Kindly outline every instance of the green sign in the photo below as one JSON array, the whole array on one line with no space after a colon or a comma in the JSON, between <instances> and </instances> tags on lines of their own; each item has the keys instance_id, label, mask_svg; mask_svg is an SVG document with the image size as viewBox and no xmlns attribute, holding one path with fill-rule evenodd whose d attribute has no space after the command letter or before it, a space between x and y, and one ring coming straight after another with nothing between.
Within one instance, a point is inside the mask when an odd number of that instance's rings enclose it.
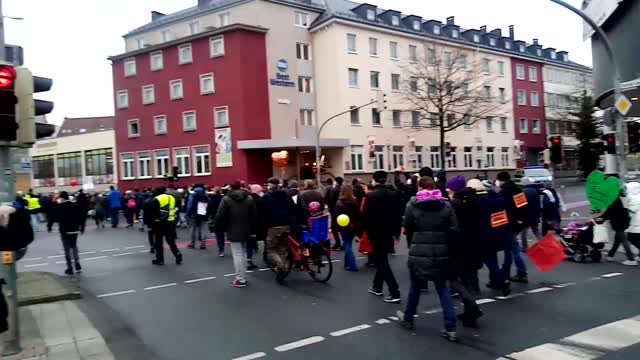
<instances>
[{"instance_id":1,"label":"green sign","mask_svg":"<svg viewBox=\"0 0 640 360\"><path fill-rule=\"evenodd\" d=\"M618 178L611 176L607 176L602 172L597 170L592 172L588 177L585 189L587 197L593 210L603 210L613 203L619 195L620 189L620 183Z\"/></svg>"}]
</instances>

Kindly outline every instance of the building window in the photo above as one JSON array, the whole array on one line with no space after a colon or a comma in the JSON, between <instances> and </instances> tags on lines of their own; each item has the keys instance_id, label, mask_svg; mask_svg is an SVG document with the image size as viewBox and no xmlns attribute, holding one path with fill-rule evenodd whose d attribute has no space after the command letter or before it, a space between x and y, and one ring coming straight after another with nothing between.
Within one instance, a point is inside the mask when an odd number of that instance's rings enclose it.
<instances>
[{"instance_id":1,"label":"building window","mask_svg":"<svg viewBox=\"0 0 640 360\"><path fill-rule=\"evenodd\" d=\"M154 85L147 85L142 87L142 99L143 104L151 104L155 102L155 98Z\"/></svg>"},{"instance_id":2,"label":"building window","mask_svg":"<svg viewBox=\"0 0 640 360\"><path fill-rule=\"evenodd\" d=\"M188 24L188 29L189 35L193 35L199 33L200 31L200 25L199 21L193 21Z\"/></svg>"},{"instance_id":3,"label":"building window","mask_svg":"<svg viewBox=\"0 0 640 360\"><path fill-rule=\"evenodd\" d=\"M85 151L85 170L86 176L113 175L113 148L106 148L104 149L100 149ZM34 169L36 168L34 163Z\"/></svg>"},{"instance_id":4,"label":"building window","mask_svg":"<svg viewBox=\"0 0 640 360\"><path fill-rule=\"evenodd\" d=\"M469 84L465 82L461 84L461 88L462 96L464 97L468 97L470 95L469 90Z\"/></svg>"},{"instance_id":5,"label":"building window","mask_svg":"<svg viewBox=\"0 0 640 360\"><path fill-rule=\"evenodd\" d=\"M455 114L453 113L447 113L447 117L446 115L447 121L447 126L449 127L453 126L456 119Z\"/></svg>"},{"instance_id":6,"label":"building window","mask_svg":"<svg viewBox=\"0 0 640 360\"><path fill-rule=\"evenodd\" d=\"M538 48L536 51L537 56L542 56L542 49Z\"/></svg>"},{"instance_id":7,"label":"building window","mask_svg":"<svg viewBox=\"0 0 640 360\"><path fill-rule=\"evenodd\" d=\"M117 104L118 108L127 108L128 106L128 91L126 90L122 90L117 92Z\"/></svg>"},{"instance_id":8,"label":"building window","mask_svg":"<svg viewBox=\"0 0 640 360\"><path fill-rule=\"evenodd\" d=\"M301 109L300 112L300 124L303 126L313 126L313 110L305 109Z\"/></svg>"},{"instance_id":9,"label":"building window","mask_svg":"<svg viewBox=\"0 0 640 360\"><path fill-rule=\"evenodd\" d=\"M352 53L356 53L357 52L356 41L356 35L354 34L347 34L347 48L348 52Z\"/></svg>"},{"instance_id":10,"label":"building window","mask_svg":"<svg viewBox=\"0 0 640 360\"><path fill-rule=\"evenodd\" d=\"M222 56L225 54L224 37L222 36L217 36L215 37L211 37L210 40L210 57L213 57Z\"/></svg>"},{"instance_id":11,"label":"building window","mask_svg":"<svg viewBox=\"0 0 640 360\"><path fill-rule=\"evenodd\" d=\"M482 69L485 73L490 74L490 59L483 58L481 63Z\"/></svg>"},{"instance_id":12,"label":"building window","mask_svg":"<svg viewBox=\"0 0 640 360\"><path fill-rule=\"evenodd\" d=\"M505 103L507 101L506 96L506 92L505 88L499 88L499 98L502 103Z\"/></svg>"},{"instance_id":13,"label":"building window","mask_svg":"<svg viewBox=\"0 0 640 360\"><path fill-rule=\"evenodd\" d=\"M414 45L409 45L409 57L410 61L418 61L417 51L417 47Z\"/></svg>"},{"instance_id":14,"label":"building window","mask_svg":"<svg viewBox=\"0 0 640 360\"><path fill-rule=\"evenodd\" d=\"M509 151L509 147L502 147L501 150L501 166L504 167L510 167L510 160Z\"/></svg>"},{"instance_id":15,"label":"building window","mask_svg":"<svg viewBox=\"0 0 640 360\"><path fill-rule=\"evenodd\" d=\"M196 112L194 111L188 111L182 113L183 130L186 131L192 131L196 130L196 125L197 127L196 120Z\"/></svg>"},{"instance_id":16,"label":"building window","mask_svg":"<svg viewBox=\"0 0 640 360\"><path fill-rule=\"evenodd\" d=\"M125 77L132 76L136 75L136 62L135 58L129 58L124 61L124 73Z\"/></svg>"},{"instance_id":17,"label":"building window","mask_svg":"<svg viewBox=\"0 0 640 360\"><path fill-rule=\"evenodd\" d=\"M176 79L178 80L174 80L170 81L170 99L172 100L179 99L183 98L183 84L181 79Z\"/></svg>"},{"instance_id":18,"label":"building window","mask_svg":"<svg viewBox=\"0 0 640 360\"><path fill-rule=\"evenodd\" d=\"M220 27L227 26L231 23L230 17L230 13L226 12L218 15Z\"/></svg>"},{"instance_id":19,"label":"building window","mask_svg":"<svg viewBox=\"0 0 640 360\"><path fill-rule=\"evenodd\" d=\"M155 176L158 178L164 177L168 174L169 164L169 150L154 150L155 172Z\"/></svg>"},{"instance_id":20,"label":"building window","mask_svg":"<svg viewBox=\"0 0 640 360\"><path fill-rule=\"evenodd\" d=\"M479 43L480 41L480 36L477 34L473 34L473 40L475 43Z\"/></svg>"},{"instance_id":21,"label":"building window","mask_svg":"<svg viewBox=\"0 0 640 360\"><path fill-rule=\"evenodd\" d=\"M554 60L556 59L556 52L554 51L550 51L550 58Z\"/></svg>"},{"instance_id":22,"label":"building window","mask_svg":"<svg viewBox=\"0 0 640 360\"><path fill-rule=\"evenodd\" d=\"M508 132L508 127L507 118L505 117L501 117L500 120L500 126L501 132L505 133Z\"/></svg>"},{"instance_id":23,"label":"building window","mask_svg":"<svg viewBox=\"0 0 640 360\"><path fill-rule=\"evenodd\" d=\"M400 20L399 16L395 15L394 14L391 18L391 22L393 26L399 26L400 24Z\"/></svg>"},{"instance_id":24,"label":"building window","mask_svg":"<svg viewBox=\"0 0 640 360\"><path fill-rule=\"evenodd\" d=\"M158 51L150 54L150 69L153 71L157 71L163 69L163 55L162 51Z\"/></svg>"},{"instance_id":25,"label":"building window","mask_svg":"<svg viewBox=\"0 0 640 360\"><path fill-rule=\"evenodd\" d=\"M352 87L358 87L358 69L350 68L349 67L348 72L349 86Z\"/></svg>"},{"instance_id":26,"label":"building window","mask_svg":"<svg viewBox=\"0 0 640 360\"><path fill-rule=\"evenodd\" d=\"M391 89L397 91L401 90L400 89L400 75L398 74L391 74Z\"/></svg>"},{"instance_id":27,"label":"building window","mask_svg":"<svg viewBox=\"0 0 640 360\"><path fill-rule=\"evenodd\" d=\"M539 93L531 91L533 92L530 92L530 105L535 107L539 106L539 101L538 94Z\"/></svg>"},{"instance_id":28,"label":"building window","mask_svg":"<svg viewBox=\"0 0 640 360\"><path fill-rule=\"evenodd\" d=\"M309 77L303 77L299 76L298 79L298 91L301 93L311 93L312 91L312 79Z\"/></svg>"},{"instance_id":29,"label":"building window","mask_svg":"<svg viewBox=\"0 0 640 360\"><path fill-rule=\"evenodd\" d=\"M214 108L214 121L215 127L228 127L229 125L229 119L228 108L229 107L226 106L222 107L218 107Z\"/></svg>"},{"instance_id":30,"label":"building window","mask_svg":"<svg viewBox=\"0 0 640 360\"><path fill-rule=\"evenodd\" d=\"M433 127L438 127L440 122L439 119L439 114L437 113L430 113L430 126Z\"/></svg>"},{"instance_id":31,"label":"building window","mask_svg":"<svg viewBox=\"0 0 640 360\"><path fill-rule=\"evenodd\" d=\"M447 160L447 167L450 168L457 168L457 148L455 147L450 147L449 150L449 156Z\"/></svg>"},{"instance_id":32,"label":"building window","mask_svg":"<svg viewBox=\"0 0 640 360\"><path fill-rule=\"evenodd\" d=\"M158 135L159 134L166 134L167 132L167 119L165 115L160 115L158 116L154 116L154 134Z\"/></svg>"},{"instance_id":33,"label":"building window","mask_svg":"<svg viewBox=\"0 0 640 360\"><path fill-rule=\"evenodd\" d=\"M505 49L510 50L511 48L511 42L509 41L505 41Z\"/></svg>"},{"instance_id":34,"label":"building window","mask_svg":"<svg viewBox=\"0 0 640 360\"><path fill-rule=\"evenodd\" d=\"M56 160L58 175L57 173L58 178L81 178L77 180L81 183L82 169L81 152L71 152L67 153L60 153L56 155ZM69 184L66 181L65 184Z\"/></svg>"},{"instance_id":35,"label":"building window","mask_svg":"<svg viewBox=\"0 0 640 360\"><path fill-rule=\"evenodd\" d=\"M433 169L437 169L441 168L441 164L440 149L438 146L431 146L430 149L430 154L431 166Z\"/></svg>"},{"instance_id":36,"label":"building window","mask_svg":"<svg viewBox=\"0 0 640 360\"><path fill-rule=\"evenodd\" d=\"M532 82L537 82L537 68L535 67L529 67L529 80Z\"/></svg>"},{"instance_id":37,"label":"building window","mask_svg":"<svg viewBox=\"0 0 640 360\"><path fill-rule=\"evenodd\" d=\"M452 37L457 39L459 36L459 30L457 29L452 29L452 33L451 31Z\"/></svg>"},{"instance_id":38,"label":"building window","mask_svg":"<svg viewBox=\"0 0 640 360\"><path fill-rule=\"evenodd\" d=\"M464 162L464 167L467 168L472 168L473 166L473 148L471 147L465 147L463 148L464 152L463 154Z\"/></svg>"},{"instance_id":39,"label":"building window","mask_svg":"<svg viewBox=\"0 0 640 360\"><path fill-rule=\"evenodd\" d=\"M393 146L392 148L392 152L393 168L396 169L394 168L404 167L404 150L403 146Z\"/></svg>"},{"instance_id":40,"label":"building window","mask_svg":"<svg viewBox=\"0 0 640 360\"><path fill-rule=\"evenodd\" d=\"M210 145L193 147L194 164L195 176L211 175L211 164Z\"/></svg>"},{"instance_id":41,"label":"building window","mask_svg":"<svg viewBox=\"0 0 640 360\"><path fill-rule=\"evenodd\" d=\"M309 24L309 14L304 12L296 11L294 12L295 20L294 24L299 27L308 28Z\"/></svg>"},{"instance_id":42,"label":"building window","mask_svg":"<svg viewBox=\"0 0 640 360\"><path fill-rule=\"evenodd\" d=\"M215 92L215 90L214 77L212 73L207 73L209 74L201 74L200 77L200 91L201 95L209 94Z\"/></svg>"},{"instance_id":43,"label":"building window","mask_svg":"<svg viewBox=\"0 0 640 360\"><path fill-rule=\"evenodd\" d=\"M350 121L351 125L360 125L359 113L359 109L352 109L350 113Z\"/></svg>"},{"instance_id":44,"label":"building window","mask_svg":"<svg viewBox=\"0 0 640 360\"><path fill-rule=\"evenodd\" d=\"M457 61L461 68L463 69L467 69L468 62L467 61L467 55L463 54L462 54L458 57Z\"/></svg>"},{"instance_id":45,"label":"building window","mask_svg":"<svg viewBox=\"0 0 640 360\"><path fill-rule=\"evenodd\" d=\"M525 70L524 65L520 64L516 64L516 79L521 80L525 80Z\"/></svg>"},{"instance_id":46,"label":"building window","mask_svg":"<svg viewBox=\"0 0 640 360\"><path fill-rule=\"evenodd\" d=\"M519 51L523 53L526 51L526 48L524 44L520 44L519 47Z\"/></svg>"},{"instance_id":47,"label":"building window","mask_svg":"<svg viewBox=\"0 0 640 360\"><path fill-rule=\"evenodd\" d=\"M366 12L366 16L367 20L371 21L375 21L376 17L376 11L372 9L367 9Z\"/></svg>"},{"instance_id":48,"label":"building window","mask_svg":"<svg viewBox=\"0 0 640 360\"><path fill-rule=\"evenodd\" d=\"M498 73L500 76L504 76L505 74L505 63L502 61L498 61L497 63Z\"/></svg>"},{"instance_id":49,"label":"building window","mask_svg":"<svg viewBox=\"0 0 640 360\"><path fill-rule=\"evenodd\" d=\"M493 132L493 118L491 117L487 117L485 121L486 121L486 130L489 132Z\"/></svg>"},{"instance_id":50,"label":"building window","mask_svg":"<svg viewBox=\"0 0 640 360\"><path fill-rule=\"evenodd\" d=\"M527 105L526 96L526 91L524 90L517 90L517 104L520 105Z\"/></svg>"},{"instance_id":51,"label":"building window","mask_svg":"<svg viewBox=\"0 0 640 360\"><path fill-rule=\"evenodd\" d=\"M380 127L382 126L380 113L377 108L372 108L372 125L375 127Z\"/></svg>"},{"instance_id":52,"label":"building window","mask_svg":"<svg viewBox=\"0 0 640 360\"><path fill-rule=\"evenodd\" d=\"M376 38L369 38L369 52L370 56L377 56L378 54L378 39Z\"/></svg>"},{"instance_id":53,"label":"building window","mask_svg":"<svg viewBox=\"0 0 640 360\"><path fill-rule=\"evenodd\" d=\"M393 59L398 59L398 43L393 41L389 43L390 54L390 58Z\"/></svg>"},{"instance_id":54,"label":"building window","mask_svg":"<svg viewBox=\"0 0 640 360\"><path fill-rule=\"evenodd\" d=\"M483 89L483 93L484 97L489 98L491 97L491 87L489 86L484 86Z\"/></svg>"},{"instance_id":55,"label":"building window","mask_svg":"<svg viewBox=\"0 0 640 360\"><path fill-rule=\"evenodd\" d=\"M137 37L136 42L137 49L143 49L145 46L145 40L142 38L138 38Z\"/></svg>"},{"instance_id":56,"label":"building window","mask_svg":"<svg viewBox=\"0 0 640 360\"><path fill-rule=\"evenodd\" d=\"M491 168L495 167L495 148L493 147L487 147L486 152L486 160L485 167L487 167Z\"/></svg>"},{"instance_id":57,"label":"building window","mask_svg":"<svg viewBox=\"0 0 640 360\"><path fill-rule=\"evenodd\" d=\"M420 113L417 111L412 111L411 114L411 119L412 127L416 128L420 127L421 120L420 117Z\"/></svg>"},{"instance_id":58,"label":"building window","mask_svg":"<svg viewBox=\"0 0 640 360\"><path fill-rule=\"evenodd\" d=\"M444 54L444 62L446 66L452 66L453 62L452 53L449 51L445 51Z\"/></svg>"},{"instance_id":59,"label":"building window","mask_svg":"<svg viewBox=\"0 0 640 360\"><path fill-rule=\"evenodd\" d=\"M192 51L191 44L184 44L179 46L179 64L184 64L191 63L192 61Z\"/></svg>"},{"instance_id":60,"label":"building window","mask_svg":"<svg viewBox=\"0 0 640 360\"><path fill-rule=\"evenodd\" d=\"M414 77L411 77L409 81L410 89L413 92L417 92L418 90L418 79ZM430 92L429 92L430 94L432 93Z\"/></svg>"},{"instance_id":61,"label":"building window","mask_svg":"<svg viewBox=\"0 0 640 360\"><path fill-rule=\"evenodd\" d=\"M178 176L190 176L190 161L189 148L178 148L174 150L174 154L175 164L178 168Z\"/></svg>"},{"instance_id":62,"label":"building window","mask_svg":"<svg viewBox=\"0 0 640 360\"><path fill-rule=\"evenodd\" d=\"M304 60L311 60L310 47L310 45L305 43L296 43L296 53L297 59Z\"/></svg>"},{"instance_id":63,"label":"building window","mask_svg":"<svg viewBox=\"0 0 640 360\"><path fill-rule=\"evenodd\" d=\"M402 127L401 120L401 111L397 110L393 110L392 113L392 126L397 128Z\"/></svg>"},{"instance_id":64,"label":"building window","mask_svg":"<svg viewBox=\"0 0 640 360\"><path fill-rule=\"evenodd\" d=\"M471 130L472 126L472 121L471 123L470 115L466 114L462 117L463 128L466 130Z\"/></svg>"},{"instance_id":65,"label":"building window","mask_svg":"<svg viewBox=\"0 0 640 360\"><path fill-rule=\"evenodd\" d=\"M519 121L519 127L520 133L524 134L528 133L528 122L526 118L521 118Z\"/></svg>"},{"instance_id":66,"label":"building window","mask_svg":"<svg viewBox=\"0 0 640 360\"><path fill-rule=\"evenodd\" d=\"M549 135L553 135L557 133L557 123L555 122L547 122L549 130Z\"/></svg>"},{"instance_id":67,"label":"building window","mask_svg":"<svg viewBox=\"0 0 640 360\"><path fill-rule=\"evenodd\" d=\"M164 30L161 32L162 36L163 42L167 42L173 40L173 39L172 35L171 30L167 29L168 30Z\"/></svg>"},{"instance_id":68,"label":"building window","mask_svg":"<svg viewBox=\"0 0 640 360\"><path fill-rule=\"evenodd\" d=\"M433 28L433 33L436 35L440 35L441 33L441 26L439 25L434 25Z\"/></svg>"},{"instance_id":69,"label":"building window","mask_svg":"<svg viewBox=\"0 0 640 360\"><path fill-rule=\"evenodd\" d=\"M539 134L541 133L540 120L536 119L532 119L532 133L535 134Z\"/></svg>"},{"instance_id":70,"label":"building window","mask_svg":"<svg viewBox=\"0 0 640 360\"><path fill-rule=\"evenodd\" d=\"M128 137L132 138L133 137L139 137L141 132L140 129L139 120L137 119L130 119L132 120L128 120Z\"/></svg>"},{"instance_id":71,"label":"building window","mask_svg":"<svg viewBox=\"0 0 640 360\"><path fill-rule=\"evenodd\" d=\"M371 71L370 74L370 85L372 89L379 89L379 79L380 73L377 71Z\"/></svg>"},{"instance_id":72,"label":"building window","mask_svg":"<svg viewBox=\"0 0 640 360\"><path fill-rule=\"evenodd\" d=\"M137 152L138 164L138 178L151 178L151 155L149 151Z\"/></svg>"},{"instance_id":73,"label":"building window","mask_svg":"<svg viewBox=\"0 0 640 360\"><path fill-rule=\"evenodd\" d=\"M489 42L490 46L496 46L496 39L494 38L489 38Z\"/></svg>"},{"instance_id":74,"label":"building window","mask_svg":"<svg viewBox=\"0 0 640 360\"><path fill-rule=\"evenodd\" d=\"M135 178L134 171L134 154L132 153L123 153L120 155L121 159L121 174L122 174L121 178L124 179L133 179Z\"/></svg>"},{"instance_id":75,"label":"building window","mask_svg":"<svg viewBox=\"0 0 640 360\"><path fill-rule=\"evenodd\" d=\"M417 20L414 20L413 23L413 30L418 31L422 30L421 29L421 21Z\"/></svg>"},{"instance_id":76,"label":"building window","mask_svg":"<svg viewBox=\"0 0 640 360\"><path fill-rule=\"evenodd\" d=\"M374 149L374 160L375 158L374 166L374 170L385 170L385 147L380 145L376 145Z\"/></svg>"},{"instance_id":77,"label":"building window","mask_svg":"<svg viewBox=\"0 0 640 360\"><path fill-rule=\"evenodd\" d=\"M363 146L351 146L351 166L350 170L355 171L363 171L364 169L363 154Z\"/></svg>"},{"instance_id":78,"label":"building window","mask_svg":"<svg viewBox=\"0 0 640 360\"><path fill-rule=\"evenodd\" d=\"M416 146L412 148L413 152L410 153L410 162L411 168L417 170L423 167L423 147L421 146Z\"/></svg>"},{"instance_id":79,"label":"building window","mask_svg":"<svg viewBox=\"0 0 640 360\"><path fill-rule=\"evenodd\" d=\"M427 48L426 53L427 63L430 64L435 64L435 57L436 59L435 49L433 48Z\"/></svg>"}]
</instances>

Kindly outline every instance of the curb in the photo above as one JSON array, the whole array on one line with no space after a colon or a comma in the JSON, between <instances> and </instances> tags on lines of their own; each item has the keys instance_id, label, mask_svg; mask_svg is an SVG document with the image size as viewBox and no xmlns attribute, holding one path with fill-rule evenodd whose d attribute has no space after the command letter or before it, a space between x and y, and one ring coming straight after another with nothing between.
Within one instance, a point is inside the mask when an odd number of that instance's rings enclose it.
<instances>
[{"instance_id":1,"label":"curb","mask_svg":"<svg viewBox=\"0 0 640 360\"><path fill-rule=\"evenodd\" d=\"M73 300L78 300L83 298L81 292L74 292L70 293L61 295L41 296L43 297L25 298L21 299L17 302L19 307L23 306L27 306L47 303L51 303L60 301Z\"/></svg>"}]
</instances>

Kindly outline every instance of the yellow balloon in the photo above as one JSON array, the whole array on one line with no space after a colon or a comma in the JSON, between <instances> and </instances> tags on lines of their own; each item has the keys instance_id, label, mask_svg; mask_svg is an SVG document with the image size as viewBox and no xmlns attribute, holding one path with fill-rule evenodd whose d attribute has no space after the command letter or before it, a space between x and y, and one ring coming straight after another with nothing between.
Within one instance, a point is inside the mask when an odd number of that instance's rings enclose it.
<instances>
[{"instance_id":1,"label":"yellow balloon","mask_svg":"<svg viewBox=\"0 0 640 360\"><path fill-rule=\"evenodd\" d=\"M337 217L337 222L339 226L344 227L348 226L350 222L350 218L345 214L342 214Z\"/></svg>"}]
</instances>

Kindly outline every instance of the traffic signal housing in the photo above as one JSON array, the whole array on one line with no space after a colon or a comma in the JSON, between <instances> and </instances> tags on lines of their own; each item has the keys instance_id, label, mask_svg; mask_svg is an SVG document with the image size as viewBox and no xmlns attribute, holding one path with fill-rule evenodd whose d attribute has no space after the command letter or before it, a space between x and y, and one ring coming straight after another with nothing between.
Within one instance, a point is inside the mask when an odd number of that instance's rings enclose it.
<instances>
[{"instance_id":1,"label":"traffic signal housing","mask_svg":"<svg viewBox=\"0 0 640 360\"><path fill-rule=\"evenodd\" d=\"M376 95L376 108L378 112L381 112L388 109L387 101L387 94L381 91L378 91Z\"/></svg>"},{"instance_id":2,"label":"traffic signal housing","mask_svg":"<svg viewBox=\"0 0 640 360\"><path fill-rule=\"evenodd\" d=\"M609 154L616 154L616 144L615 133L608 133L610 134L605 134L601 136L601 138L603 142L603 149L604 153Z\"/></svg>"},{"instance_id":3,"label":"traffic signal housing","mask_svg":"<svg viewBox=\"0 0 640 360\"><path fill-rule=\"evenodd\" d=\"M636 153L640 152L640 122L634 122L628 122L628 135L629 153Z\"/></svg>"},{"instance_id":4,"label":"traffic signal housing","mask_svg":"<svg viewBox=\"0 0 640 360\"><path fill-rule=\"evenodd\" d=\"M17 100L15 93L16 75L16 70L12 65L0 63L0 142L16 140L16 133L18 126L15 114L15 105Z\"/></svg>"},{"instance_id":5,"label":"traffic signal housing","mask_svg":"<svg viewBox=\"0 0 640 360\"><path fill-rule=\"evenodd\" d=\"M17 68L16 97L17 97L16 118L18 124L17 139L17 145L20 147L29 148L40 138L51 136L55 130L54 125L35 123L35 116L45 115L51 112L54 106L53 102L35 99L33 97L34 93L50 91L52 84L52 79L34 76L28 68Z\"/></svg>"},{"instance_id":6,"label":"traffic signal housing","mask_svg":"<svg viewBox=\"0 0 640 360\"><path fill-rule=\"evenodd\" d=\"M552 137L549 137L550 148L549 146L550 154L550 159L551 163L558 164L562 163L563 160L562 155L563 150L562 147L562 137L560 136L550 136Z\"/></svg>"}]
</instances>

